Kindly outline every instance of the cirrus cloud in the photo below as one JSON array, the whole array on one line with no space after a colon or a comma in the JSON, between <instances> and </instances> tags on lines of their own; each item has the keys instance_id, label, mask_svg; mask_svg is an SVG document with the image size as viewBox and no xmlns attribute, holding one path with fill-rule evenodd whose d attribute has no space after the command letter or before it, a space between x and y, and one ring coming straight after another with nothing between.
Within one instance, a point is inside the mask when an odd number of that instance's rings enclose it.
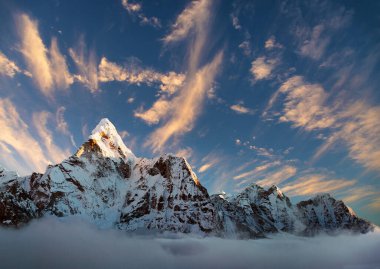
<instances>
[{"instance_id":1,"label":"cirrus cloud","mask_svg":"<svg viewBox=\"0 0 380 269\"><path fill-rule=\"evenodd\" d=\"M47 112L34 113L33 118L33 122L38 134L42 141L43 147L38 140L34 138L28 124L24 121L13 103L8 99L0 99L0 124L2 127L2 134L0 137L0 160L11 169L15 169L22 174L26 174L33 171L40 172L44 172L47 165L58 161L62 161L63 158L69 155L69 152L63 150L53 143L53 137L51 132L47 127L47 121L50 114Z\"/></svg>"},{"instance_id":2,"label":"cirrus cloud","mask_svg":"<svg viewBox=\"0 0 380 269\"><path fill-rule=\"evenodd\" d=\"M232 110L239 114L251 114L254 112L249 108L248 108L241 104L233 104L235 105L231 105L230 108Z\"/></svg>"},{"instance_id":3,"label":"cirrus cloud","mask_svg":"<svg viewBox=\"0 0 380 269\"><path fill-rule=\"evenodd\" d=\"M201 110L202 104L206 96L207 90L211 87L215 77L220 67L222 61L223 53L219 52L210 63L199 70L185 85L180 94L174 98L171 102L172 109L171 110L172 115L168 121L162 126L153 132L146 144L151 146L155 151L159 151L171 137L185 133L191 130L195 120Z\"/></svg>"},{"instance_id":4,"label":"cirrus cloud","mask_svg":"<svg viewBox=\"0 0 380 269\"><path fill-rule=\"evenodd\" d=\"M182 41L186 38L189 38L186 79L183 85L175 96L170 99L170 108L165 115L166 121L150 135L144 146L150 146L154 152L161 151L170 138L174 137L176 138L192 130L195 121L201 111L205 99L210 88L212 88L214 80L220 68L223 57L223 51L221 50L206 64L201 64L201 60L205 57L205 49L208 41L211 24L212 12L211 8L213 1L209 0L194 0L178 15L176 21L171 27L171 31L163 39L165 45L172 44Z\"/></svg>"},{"instance_id":5,"label":"cirrus cloud","mask_svg":"<svg viewBox=\"0 0 380 269\"><path fill-rule=\"evenodd\" d=\"M100 82L119 81L124 81L130 84L138 84L144 83L148 85L152 85L154 83L159 83L162 91L167 93L172 94L177 91L178 88L182 86L184 81L186 77L184 74L178 74L172 71L165 74L160 73L150 69L142 69L134 66L128 67L121 67L115 63L111 62L104 57L103 56L98 67L99 72L98 78Z\"/></svg>"},{"instance_id":6,"label":"cirrus cloud","mask_svg":"<svg viewBox=\"0 0 380 269\"><path fill-rule=\"evenodd\" d=\"M326 175L320 174L312 174L310 175L303 176L292 182L288 184L284 187L282 189L283 192L290 196L297 196L314 195L318 193L322 193L331 192L342 189L352 186L357 182L356 180L338 179L328 179Z\"/></svg>"},{"instance_id":7,"label":"cirrus cloud","mask_svg":"<svg viewBox=\"0 0 380 269\"><path fill-rule=\"evenodd\" d=\"M358 163L371 170L380 170L380 128L380 106L372 106L364 101L355 101L351 102L347 100L343 103L338 100L329 105L328 101L329 95L321 85L308 83L300 76L293 76L283 83L277 92L273 94L262 116L267 117L269 111L282 94L285 96L282 109L279 118L279 122L288 122L294 127L303 129L307 131L324 130L330 131L330 135L324 144L318 149L313 158L314 161L339 141L343 141L348 148L349 156Z\"/></svg>"},{"instance_id":8,"label":"cirrus cloud","mask_svg":"<svg viewBox=\"0 0 380 269\"><path fill-rule=\"evenodd\" d=\"M0 54L0 75L4 75L10 77L14 77L16 73L22 72L21 71L21 70L16 64L16 63L7 58L1 51Z\"/></svg>"},{"instance_id":9,"label":"cirrus cloud","mask_svg":"<svg viewBox=\"0 0 380 269\"><path fill-rule=\"evenodd\" d=\"M61 53L58 47L57 39L52 37L50 50L47 49L39 33L37 21L32 19L26 14L19 14L16 18L17 30L21 41L20 44L20 51L24 57L28 70L31 74L34 81L37 86L46 97L53 98L54 88L59 88L66 89L73 83L73 79L68 70L65 57Z\"/></svg>"}]
</instances>

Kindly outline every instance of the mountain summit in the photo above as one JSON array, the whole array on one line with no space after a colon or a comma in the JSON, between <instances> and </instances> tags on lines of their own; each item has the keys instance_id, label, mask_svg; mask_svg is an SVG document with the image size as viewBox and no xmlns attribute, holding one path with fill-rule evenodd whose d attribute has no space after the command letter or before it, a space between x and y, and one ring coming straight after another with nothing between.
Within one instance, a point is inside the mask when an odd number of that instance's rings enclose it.
<instances>
[{"instance_id":1,"label":"mountain summit","mask_svg":"<svg viewBox=\"0 0 380 269\"><path fill-rule=\"evenodd\" d=\"M54 215L58 217L78 216L102 228L116 228L127 231L147 230L159 232L167 231L238 238L251 238L264 237L269 233L284 232L303 235L313 235L319 232L335 233L344 230L361 233L365 233L374 229L372 224L360 218L341 201L336 200L328 195L319 195L309 200L293 205L288 197L277 187L263 188L254 184L235 196L215 195L210 196L184 158L166 154L152 159L138 158L125 146L114 125L107 119L102 119L93 131L88 140L78 150L75 154L58 164L49 166L44 174L34 173L30 176L20 177L15 173L7 171L0 167L0 224L6 226L21 226L33 219L48 215Z\"/></svg>"},{"instance_id":2,"label":"mountain summit","mask_svg":"<svg viewBox=\"0 0 380 269\"><path fill-rule=\"evenodd\" d=\"M117 158L121 158L125 161L133 162L136 158L130 149L126 147L116 129L114 125L106 118L103 118L99 123L92 132L89 138L88 142L84 143L80 148L75 155L78 157L87 152L95 151L99 153L102 157Z\"/></svg>"}]
</instances>

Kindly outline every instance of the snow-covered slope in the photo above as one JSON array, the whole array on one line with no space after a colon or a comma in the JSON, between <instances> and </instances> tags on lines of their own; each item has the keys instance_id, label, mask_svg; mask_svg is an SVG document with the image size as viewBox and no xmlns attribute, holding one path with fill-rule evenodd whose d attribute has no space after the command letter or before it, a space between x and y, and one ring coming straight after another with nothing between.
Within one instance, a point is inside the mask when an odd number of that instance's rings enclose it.
<instances>
[{"instance_id":1,"label":"snow-covered slope","mask_svg":"<svg viewBox=\"0 0 380 269\"><path fill-rule=\"evenodd\" d=\"M107 158L111 158L122 159L126 162L133 163L136 158L130 149L126 147L118 133L114 125L106 118L103 118L99 123L92 132L89 138L88 142L92 144L97 146L96 152L99 157ZM75 155L79 157L85 152L87 144L85 143L78 151Z\"/></svg>"},{"instance_id":2,"label":"snow-covered slope","mask_svg":"<svg viewBox=\"0 0 380 269\"><path fill-rule=\"evenodd\" d=\"M256 233L261 234L272 233L280 231L289 232L297 232L304 229L304 226L296 215L293 207L288 197L287 197L275 186L265 189L255 184L253 184L237 195L227 199L227 200L217 196L212 196L214 203L217 204L218 211L220 216L223 216L223 227L231 227L228 229L233 229L238 233L239 227L234 227L235 224L239 224L241 230L242 225ZM225 233L230 233L227 229Z\"/></svg>"},{"instance_id":3,"label":"snow-covered slope","mask_svg":"<svg viewBox=\"0 0 380 269\"><path fill-rule=\"evenodd\" d=\"M246 237L247 235L260 236L270 233L281 232L287 232L300 235L312 235L322 232L332 233L337 231L346 230L363 233L373 230L374 226L370 223L357 217L353 210L344 205L343 201L337 201L328 194L318 195L313 199L293 205L288 197L282 193L276 185L266 189L254 184L253 184L238 195L226 198L222 195L212 195L211 198L218 213L220 225L227 237Z\"/></svg>"},{"instance_id":4,"label":"snow-covered slope","mask_svg":"<svg viewBox=\"0 0 380 269\"><path fill-rule=\"evenodd\" d=\"M144 230L167 231L201 234L211 234L235 238L253 238L262 237L269 233L282 232L311 235L319 231L347 229L357 232L367 232L373 228L371 224L359 218L340 201L336 201L330 197L320 196L293 206L288 198L275 186L265 189L257 185L252 185L236 196L214 195L210 197L185 159L168 154L152 159L138 158L126 147L113 124L107 119L102 119L89 138L74 155L58 164L49 166L44 174L35 173L26 177L19 177L16 173L7 171L0 167L0 224L8 226L18 226L31 220L46 215L54 215L59 217L78 216L102 228L116 228L128 231Z\"/></svg>"},{"instance_id":5,"label":"snow-covered slope","mask_svg":"<svg viewBox=\"0 0 380 269\"><path fill-rule=\"evenodd\" d=\"M307 228L303 231L307 234L311 235L321 231L328 233L333 233L343 229L355 232L365 233L374 228L373 225L366 221L356 216L355 212L341 201L340 200L336 200L328 194L320 194L306 201L298 202L297 207L298 215Z\"/></svg>"},{"instance_id":6,"label":"snow-covered slope","mask_svg":"<svg viewBox=\"0 0 380 269\"><path fill-rule=\"evenodd\" d=\"M215 230L215 214L206 189L201 184L184 158L166 155L153 159L138 158L125 146L112 123L104 118L93 131L88 141L83 144L75 154L57 165L49 166L43 175L35 174L26 179L29 183L26 189L29 197L36 206L35 215L51 214L61 217L73 215L78 215L102 228L117 227L124 230L151 229L185 232L208 233Z\"/></svg>"},{"instance_id":7,"label":"snow-covered slope","mask_svg":"<svg viewBox=\"0 0 380 269\"><path fill-rule=\"evenodd\" d=\"M33 175L29 177L20 177L14 172L5 170L4 168L0 167L0 225L13 226L18 226L28 222L32 219L38 217L36 205L35 204L30 197L29 192L29 185L28 187L29 180Z\"/></svg>"}]
</instances>

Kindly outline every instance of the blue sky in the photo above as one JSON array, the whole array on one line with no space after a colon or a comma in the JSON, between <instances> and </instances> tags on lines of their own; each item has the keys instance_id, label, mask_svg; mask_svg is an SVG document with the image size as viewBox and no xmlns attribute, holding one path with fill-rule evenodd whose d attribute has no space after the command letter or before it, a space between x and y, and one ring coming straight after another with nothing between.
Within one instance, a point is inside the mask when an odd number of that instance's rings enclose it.
<instances>
[{"instance_id":1,"label":"blue sky","mask_svg":"<svg viewBox=\"0 0 380 269\"><path fill-rule=\"evenodd\" d=\"M379 91L380 23L380 4L375 1L360 3L356 1L166 1L2 1L0 5L0 121L2 132L0 139L0 164L25 176L32 171L43 172L47 164L59 162L72 154L85 140L101 118L107 117L115 124L126 144L138 156L154 157L166 151L186 157L205 186L213 193L223 191L234 193L254 182L264 185L276 184L296 202L319 192L329 192L344 201L362 216L380 224L380 95Z\"/></svg>"}]
</instances>

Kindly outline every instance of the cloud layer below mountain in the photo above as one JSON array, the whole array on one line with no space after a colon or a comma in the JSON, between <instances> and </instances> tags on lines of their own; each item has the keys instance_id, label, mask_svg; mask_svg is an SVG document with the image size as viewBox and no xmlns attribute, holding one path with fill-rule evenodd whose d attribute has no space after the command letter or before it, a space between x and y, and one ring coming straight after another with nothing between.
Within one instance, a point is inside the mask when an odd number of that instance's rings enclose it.
<instances>
[{"instance_id":1,"label":"cloud layer below mountain","mask_svg":"<svg viewBox=\"0 0 380 269\"><path fill-rule=\"evenodd\" d=\"M128 236L123 232L106 230L102 231L83 223L76 219L60 221L55 218L45 218L34 222L19 230L0 229L0 242L1 264L3 268L154 268L285 268L379 268L380 260L378 253L380 246L380 231L361 236L343 235L334 237L322 236L311 238L303 238L292 236L279 235L271 239L253 240L232 240L213 238L204 239L200 238L174 237L168 238L144 236Z\"/></svg>"}]
</instances>

